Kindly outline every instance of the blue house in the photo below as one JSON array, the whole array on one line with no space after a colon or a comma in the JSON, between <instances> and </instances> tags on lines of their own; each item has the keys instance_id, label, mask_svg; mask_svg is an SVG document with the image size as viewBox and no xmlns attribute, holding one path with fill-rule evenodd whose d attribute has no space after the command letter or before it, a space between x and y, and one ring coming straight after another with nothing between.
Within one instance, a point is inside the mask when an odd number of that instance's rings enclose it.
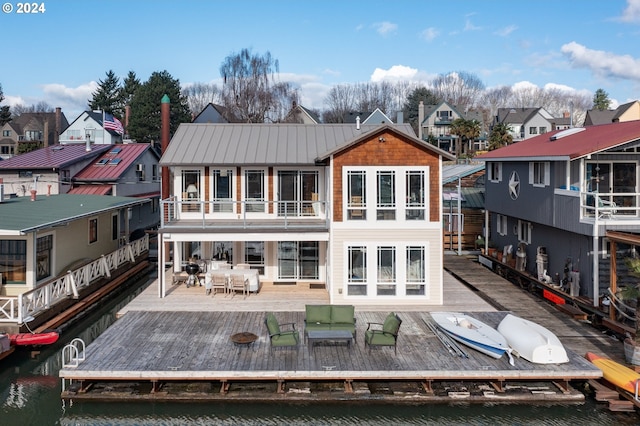
<instances>
[{"instance_id":1,"label":"blue house","mask_svg":"<svg viewBox=\"0 0 640 426\"><path fill-rule=\"evenodd\" d=\"M513 255L522 256L521 270L548 281L572 297L589 299L594 307L599 305L601 296L608 294L611 283L609 267L612 244L607 235L612 232L632 235L640 230L640 191L638 182L640 161L640 120L548 132L482 155L476 158L486 161L485 205L487 212L487 241L492 241L498 248L511 247ZM629 257L635 254L634 247L619 246L617 252Z\"/></svg>"}]
</instances>

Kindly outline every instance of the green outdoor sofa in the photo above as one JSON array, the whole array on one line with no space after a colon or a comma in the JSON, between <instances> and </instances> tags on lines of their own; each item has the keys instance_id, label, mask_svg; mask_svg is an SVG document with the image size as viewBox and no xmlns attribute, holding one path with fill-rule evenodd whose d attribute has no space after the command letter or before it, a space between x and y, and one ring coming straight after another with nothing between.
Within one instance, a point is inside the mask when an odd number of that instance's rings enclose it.
<instances>
[{"instance_id":1,"label":"green outdoor sofa","mask_svg":"<svg viewBox=\"0 0 640 426\"><path fill-rule=\"evenodd\" d=\"M355 339L356 331L355 324L356 322L353 305L306 305L306 314L304 322L305 326L304 335L307 336L309 331L344 330L351 332Z\"/></svg>"}]
</instances>

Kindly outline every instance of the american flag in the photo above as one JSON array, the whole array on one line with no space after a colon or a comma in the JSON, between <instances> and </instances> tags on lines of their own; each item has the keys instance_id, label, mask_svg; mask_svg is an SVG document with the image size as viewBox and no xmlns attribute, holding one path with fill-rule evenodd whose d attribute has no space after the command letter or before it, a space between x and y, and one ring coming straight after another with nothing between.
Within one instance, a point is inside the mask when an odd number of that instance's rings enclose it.
<instances>
[{"instance_id":1,"label":"american flag","mask_svg":"<svg viewBox=\"0 0 640 426\"><path fill-rule=\"evenodd\" d=\"M109 113L105 113L104 116L103 125L104 129L108 130L112 130L121 135L123 135L124 131L122 123L115 117Z\"/></svg>"}]
</instances>

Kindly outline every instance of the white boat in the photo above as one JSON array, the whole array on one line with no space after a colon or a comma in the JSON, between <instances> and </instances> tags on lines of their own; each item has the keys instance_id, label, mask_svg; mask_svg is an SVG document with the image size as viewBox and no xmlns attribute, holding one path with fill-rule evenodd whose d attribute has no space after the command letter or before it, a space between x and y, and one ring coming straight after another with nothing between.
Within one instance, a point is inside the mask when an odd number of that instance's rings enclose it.
<instances>
[{"instance_id":1,"label":"white boat","mask_svg":"<svg viewBox=\"0 0 640 426\"><path fill-rule=\"evenodd\" d=\"M505 353L508 355L510 364L515 365L511 354L511 350L505 338L495 329L473 317L462 313L446 312L432 312L431 316L440 328L452 338L459 342L476 350L497 359L501 358Z\"/></svg>"},{"instance_id":2,"label":"white boat","mask_svg":"<svg viewBox=\"0 0 640 426\"><path fill-rule=\"evenodd\" d=\"M508 313L499 325L497 329L505 338L515 354L533 363L542 364L546 364L565 363L569 361L566 351L564 347L555 334L544 327L534 322L509 314Z\"/></svg>"}]
</instances>

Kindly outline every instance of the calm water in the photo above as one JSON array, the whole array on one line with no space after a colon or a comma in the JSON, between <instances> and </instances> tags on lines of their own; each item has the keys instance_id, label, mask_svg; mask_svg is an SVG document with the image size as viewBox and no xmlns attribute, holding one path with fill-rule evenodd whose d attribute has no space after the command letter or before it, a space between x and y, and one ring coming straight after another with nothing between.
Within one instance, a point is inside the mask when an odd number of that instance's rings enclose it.
<instances>
[{"instance_id":1,"label":"calm water","mask_svg":"<svg viewBox=\"0 0 640 426\"><path fill-rule=\"evenodd\" d=\"M547 425L636 425L640 423L640 416L633 413L612 414L589 398L584 405L525 406L521 405L469 405L465 404L445 405L403 406L346 404L334 405L236 404L190 403L63 403L60 397L61 383L57 376L60 366L60 350L73 337L81 337L88 344L113 322L115 314L128 300L123 296L85 320L83 324L65 331L59 343L40 354L37 359L29 359L28 353L20 353L0 362L0 425L237 425L392 425ZM150 282L141 282L137 287L141 289Z\"/></svg>"}]
</instances>

